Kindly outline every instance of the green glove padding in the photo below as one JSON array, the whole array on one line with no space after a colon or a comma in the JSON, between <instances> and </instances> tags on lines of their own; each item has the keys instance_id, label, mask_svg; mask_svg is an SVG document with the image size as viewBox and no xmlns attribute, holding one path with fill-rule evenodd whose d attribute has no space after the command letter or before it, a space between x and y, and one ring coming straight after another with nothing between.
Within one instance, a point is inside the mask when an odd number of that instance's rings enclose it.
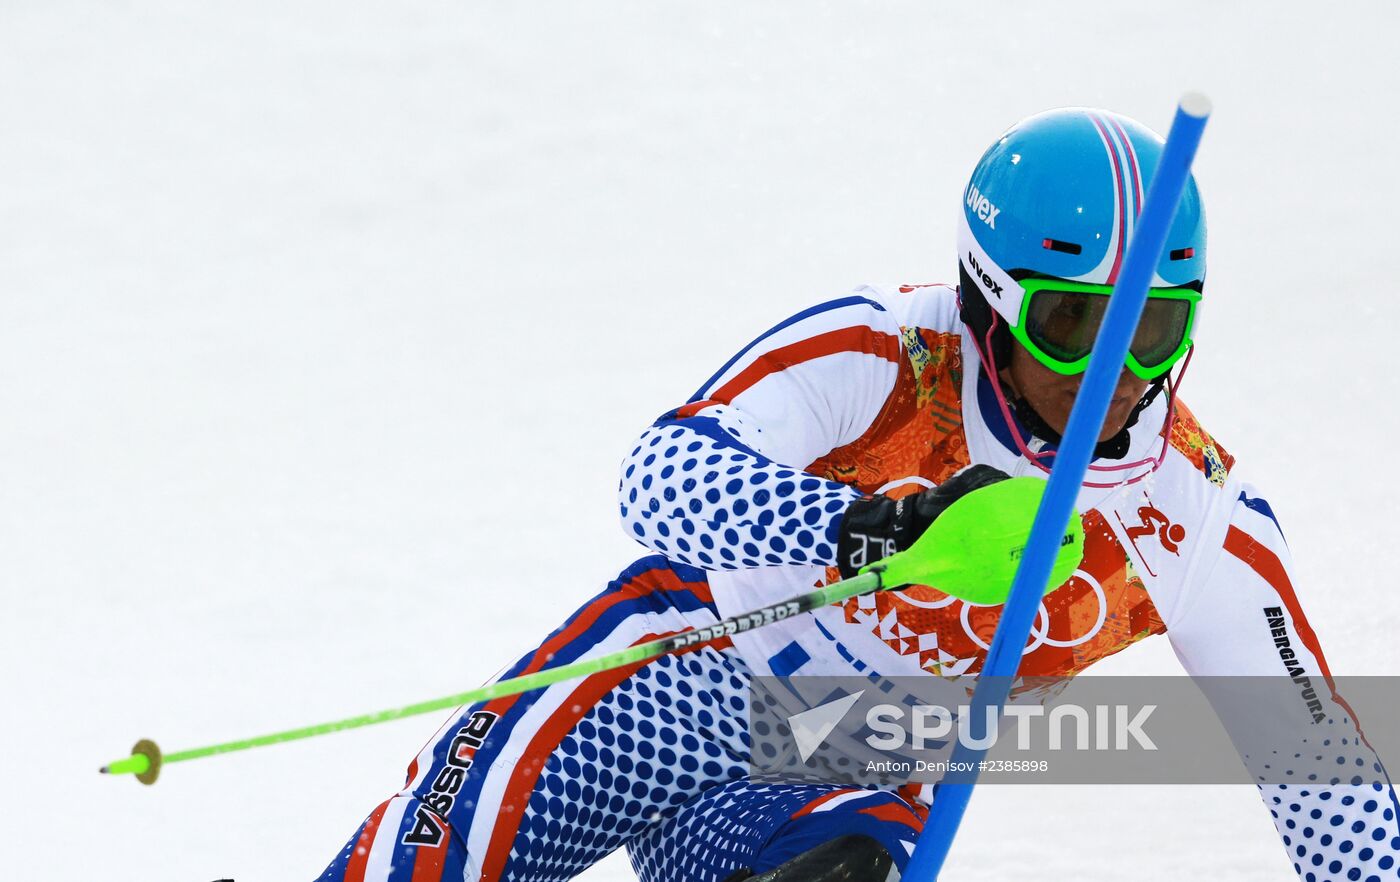
<instances>
[{"instance_id":1,"label":"green glove padding","mask_svg":"<svg viewBox=\"0 0 1400 882\"><path fill-rule=\"evenodd\" d=\"M1004 603L1008 595L1046 485L1045 479L1021 476L976 489L949 505L908 549L878 561L862 569L862 573L880 569L884 586L925 585L979 606ZM1043 593L1048 593L1069 580L1083 558L1083 532L1079 514L1075 510L1060 545L1052 573Z\"/></svg>"}]
</instances>

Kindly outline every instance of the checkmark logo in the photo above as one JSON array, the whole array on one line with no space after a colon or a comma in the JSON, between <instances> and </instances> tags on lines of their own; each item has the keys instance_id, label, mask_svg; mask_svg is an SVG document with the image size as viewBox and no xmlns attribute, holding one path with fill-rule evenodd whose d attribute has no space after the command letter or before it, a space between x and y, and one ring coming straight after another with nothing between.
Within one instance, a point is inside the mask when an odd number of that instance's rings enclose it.
<instances>
[{"instance_id":1,"label":"checkmark logo","mask_svg":"<svg viewBox=\"0 0 1400 882\"><path fill-rule=\"evenodd\" d=\"M864 690L851 694L788 717L788 722L798 749L801 760L805 763L820 746L860 698L864 694Z\"/></svg>"}]
</instances>

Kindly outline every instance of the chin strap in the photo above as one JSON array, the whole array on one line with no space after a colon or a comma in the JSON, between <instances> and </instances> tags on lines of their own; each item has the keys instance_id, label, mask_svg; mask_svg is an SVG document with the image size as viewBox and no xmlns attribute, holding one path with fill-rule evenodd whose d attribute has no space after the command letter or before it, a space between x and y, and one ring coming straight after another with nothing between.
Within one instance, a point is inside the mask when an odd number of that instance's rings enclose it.
<instances>
[{"instance_id":1,"label":"chin strap","mask_svg":"<svg viewBox=\"0 0 1400 882\"><path fill-rule=\"evenodd\" d=\"M1142 473L1106 483L1086 480L1082 486L1094 488L1113 488L1139 482L1160 467L1170 446L1170 436L1175 420L1175 403L1179 387L1194 351L1194 347L1188 351L1175 381L1169 374L1152 386L1134 408L1122 430L1109 439L1096 445L1094 458L1121 459L1126 458L1131 442L1129 430L1162 390L1167 392L1167 414L1159 435L1162 439L1161 449L1157 456L1108 466L1089 465L1089 474L1119 472L1150 466ZM1020 396L1009 400L1001 383L994 353L993 336L999 322L999 315L993 309L990 323L981 341L973 334L973 342L984 365L1005 422L1021 454L1043 471L1049 472L1055 455L1054 451L1032 452L1018 427L1025 425L1035 436L1057 445L1062 437Z\"/></svg>"},{"instance_id":2,"label":"chin strap","mask_svg":"<svg viewBox=\"0 0 1400 882\"><path fill-rule=\"evenodd\" d=\"M1165 387L1166 378L1160 378L1151 384L1130 413L1122 429L1110 438L1096 444L1093 455L1095 459L1121 460L1128 454L1131 443L1130 429L1136 424L1141 413L1149 407ZM1057 446L1062 442L1062 436L1048 424L1024 397L1007 395L1007 399L1017 420L1030 431L1032 435Z\"/></svg>"}]
</instances>

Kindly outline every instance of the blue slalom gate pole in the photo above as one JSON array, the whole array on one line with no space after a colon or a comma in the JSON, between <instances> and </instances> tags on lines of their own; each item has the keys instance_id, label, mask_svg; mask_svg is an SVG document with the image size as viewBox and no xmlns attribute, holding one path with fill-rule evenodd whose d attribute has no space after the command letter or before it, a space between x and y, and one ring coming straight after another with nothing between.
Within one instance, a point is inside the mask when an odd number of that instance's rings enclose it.
<instances>
[{"instance_id":1,"label":"blue slalom gate pole","mask_svg":"<svg viewBox=\"0 0 1400 882\"><path fill-rule=\"evenodd\" d=\"M1211 109L1209 100L1196 92L1181 98L1118 281L1113 291L1084 376L1053 464L1045 491L969 708L974 734L983 736L989 708L1000 714L1021 661L1024 646L1051 572L1060 540L1068 524L1132 340ZM941 871L969 801L985 749L967 748L959 739L952 756L952 768L971 769L967 780L939 784L927 822L903 877L914 882L934 882Z\"/></svg>"}]
</instances>

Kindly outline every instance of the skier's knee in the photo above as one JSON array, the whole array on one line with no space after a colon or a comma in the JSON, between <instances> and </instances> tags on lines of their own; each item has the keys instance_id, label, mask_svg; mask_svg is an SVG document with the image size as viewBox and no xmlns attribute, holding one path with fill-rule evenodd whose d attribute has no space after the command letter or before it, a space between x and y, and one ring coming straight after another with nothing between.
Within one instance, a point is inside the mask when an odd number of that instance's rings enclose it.
<instances>
[{"instance_id":1,"label":"skier's knee","mask_svg":"<svg viewBox=\"0 0 1400 882\"><path fill-rule=\"evenodd\" d=\"M433 881L462 878L466 860L465 848L454 834L447 820L419 799L402 795L391 798L373 811L319 878L317 882L344 882L350 880L369 882L383 882L396 873L394 878Z\"/></svg>"},{"instance_id":2,"label":"skier's knee","mask_svg":"<svg viewBox=\"0 0 1400 882\"><path fill-rule=\"evenodd\" d=\"M871 837L857 834L844 836L817 846L764 873L755 876L748 870L742 870L728 877L724 882L822 882L892 882L899 879L899 873L889 852L880 842Z\"/></svg>"}]
</instances>

